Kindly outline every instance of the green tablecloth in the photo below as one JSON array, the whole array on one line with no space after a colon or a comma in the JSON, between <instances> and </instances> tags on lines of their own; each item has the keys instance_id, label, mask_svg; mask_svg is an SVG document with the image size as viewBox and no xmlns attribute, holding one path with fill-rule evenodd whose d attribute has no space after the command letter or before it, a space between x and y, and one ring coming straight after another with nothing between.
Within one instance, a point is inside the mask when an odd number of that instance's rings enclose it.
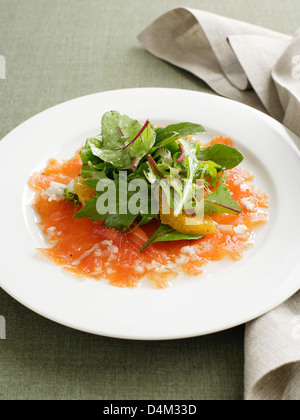
<instances>
[{"instance_id":1,"label":"green tablecloth","mask_svg":"<svg viewBox=\"0 0 300 420\"><path fill-rule=\"evenodd\" d=\"M6 59L6 80L0 80L0 138L26 119L55 104L83 95L106 90L135 87L169 87L210 91L206 85L191 75L155 58L143 50L136 39L136 35L155 18L164 12L179 5L197 8L243 20L293 35L299 25L300 5L298 0L160 0L0 0L0 55ZM169 342L138 342L117 340L94 336L69 329L49 321L31 312L0 290L0 315L6 319L6 340L0 340L0 399L177 399L197 400L210 399L243 399L243 346L244 326L210 336ZM5 247L5 237L0 244Z\"/></svg>"}]
</instances>

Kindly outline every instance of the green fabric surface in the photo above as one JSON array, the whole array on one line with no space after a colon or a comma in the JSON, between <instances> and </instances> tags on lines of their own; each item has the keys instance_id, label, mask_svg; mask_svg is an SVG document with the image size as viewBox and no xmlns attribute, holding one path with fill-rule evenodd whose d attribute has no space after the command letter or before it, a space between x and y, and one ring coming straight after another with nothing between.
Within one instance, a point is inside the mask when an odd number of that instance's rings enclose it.
<instances>
[{"instance_id":1,"label":"green fabric surface","mask_svg":"<svg viewBox=\"0 0 300 420\"><path fill-rule=\"evenodd\" d=\"M156 0L12 0L0 0L0 55L6 59L6 80L0 80L0 138L28 118L49 107L76 97L105 90L135 87L171 87L211 92L209 88L195 77L152 56L141 48L136 38L137 34L154 19L170 9L179 6L188 6L239 19L292 35L299 26L300 6L299 0ZM0 340L0 399L136 399L243 400L244 326L209 336L168 342L149 342L127 341L89 335L56 324L28 310L1 290L0 295L0 315L6 319L6 340Z\"/></svg>"}]
</instances>

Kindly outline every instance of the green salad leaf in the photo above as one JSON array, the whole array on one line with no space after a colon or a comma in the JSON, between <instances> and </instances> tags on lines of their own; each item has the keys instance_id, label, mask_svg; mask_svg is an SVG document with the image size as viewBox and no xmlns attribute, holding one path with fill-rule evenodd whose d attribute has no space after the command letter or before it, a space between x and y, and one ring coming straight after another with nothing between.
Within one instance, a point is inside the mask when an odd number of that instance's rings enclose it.
<instances>
[{"instance_id":1,"label":"green salad leaf","mask_svg":"<svg viewBox=\"0 0 300 420\"><path fill-rule=\"evenodd\" d=\"M205 213L208 214L224 213L235 214L241 214L242 208L232 197L224 181L219 184L219 186L215 192L205 199Z\"/></svg>"},{"instance_id":2,"label":"green salad leaf","mask_svg":"<svg viewBox=\"0 0 300 420\"><path fill-rule=\"evenodd\" d=\"M101 148L102 146L102 139L101 135L95 136L97 137L87 139L83 148L80 153L81 158L83 165L91 163L96 164L100 162L101 162L101 160L93 154L91 146L92 147Z\"/></svg>"},{"instance_id":3,"label":"green salad leaf","mask_svg":"<svg viewBox=\"0 0 300 420\"><path fill-rule=\"evenodd\" d=\"M156 129L156 139L154 147L152 152L162 147L165 147L170 144L175 142L177 140L183 137L205 133L206 129L202 125L191 123L178 123L180 124L175 124L165 127Z\"/></svg>"},{"instance_id":4,"label":"green salad leaf","mask_svg":"<svg viewBox=\"0 0 300 420\"><path fill-rule=\"evenodd\" d=\"M174 215L177 216L182 212L187 203L191 203L195 198L195 191L196 193L195 184L196 178L200 167L202 162L197 158L197 153L200 148L200 146L197 142L189 140L182 139L181 138L179 142L182 148L183 163L186 167L186 175L184 179L184 182L181 196L179 200L177 200L176 206L174 210Z\"/></svg>"},{"instance_id":5,"label":"green salad leaf","mask_svg":"<svg viewBox=\"0 0 300 420\"><path fill-rule=\"evenodd\" d=\"M155 243L160 242L186 240L195 240L200 239L204 237L203 235L198 235L186 234L178 232L171 227L167 225L160 224L159 228L157 230L149 239L144 245L141 249L140 251L143 252L151 245Z\"/></svg>"},{"instance_id":6,"label":"green salad leaf","mask_svg":"<svg viewBox=\"0 0 300 420\"><path fill-rule=\"evenodd\" d=\"M206 131L202 125L187 122L160 127L153 126L149 120L143 123L116 111L109 111L102 116L100 135L87 139L80 153L83 165L81 176L84 185L95 190L94 196L75 214L74 218L89 218L93 221L104 220L106 226L124 232L132 231L138 227L153 220L159 220L159 202L161 189L168 198L168 206L174 210L174 217L185 211L191 213L202 208L206 214L227 213L238 215L242 210L241 206L233 199L226 185L226 171L239 165L244 157L236 148L221 144L204 147L194 140L187 139L188 136L199 135ZM204 236L183 234L166 225L160 224L158 229L141 249L142 252L154 243L164 241L195 240ZM66 199L70 202L80 204L79 198L72 189L65 189Z\"/></svg>"},{"instance_id":7,"label":"green salad leaf","mask_svg":"<svg viewBox=\"0 0 300 420\"><path fill-rule=\"evenodd\" d=\"M102 119L102 134L96 140L89 143L89 147L92 154L103 161L109 163L118 169L127 169L136 170L140 162L146 155L155 143L156 135L149 121L143 125L136 120L134 120L115 111L112 111L105 114Z\"/></svg>"},{"instance_id":8,"label":"green salad leaf","mask_svg":"<svg viewBox=\"0 0 300 420\"><path fill-rule=\"evenodd\" d=\"M64 192L65 194L66 199L67 203L71 203L77 206L81 205L80 204L79 198L78 198L77 194L74 193L71 189L67 187Z\"/></svg>"},{"instance_id":9,"label":"green salad leaf","mask_svg":"<svg viewBox=\"0 0 300 420\"><path fill-rule=\"evenodd\" d=\"M197 154L197 158L202 161L212 161L221 166L223 170L227 170L232 169L237 166L242 162L244 158L242 154L236 148L220 143L221 144L216 144L212 146L204 147L200 148Z\"/></svg>"},{"instance_id":10,"label":"green salad leaf","mask_svg":"<svg viewBox=\"0 0 300 420\"><path fill-rule=\"evenodd\" d=\"M105 226L113 228L123 232L127 231L133 224L136 220L140 225L145 224L158 217L157 213L151 213L153 206L151 203L152 196L149 190L150 186L144 183L140 184L147 187L147 191L142 191L138 195L139 185L139 181L144 179L138 175L129 177L123 172L115 175L113 180L103 175L101 179L85 180L84 183L88 186L94 188L97 192L91 200L86 201L84 206L75 214L74 218L90 218L92 221L105 220Z\"/></svg>"}]
</instances>

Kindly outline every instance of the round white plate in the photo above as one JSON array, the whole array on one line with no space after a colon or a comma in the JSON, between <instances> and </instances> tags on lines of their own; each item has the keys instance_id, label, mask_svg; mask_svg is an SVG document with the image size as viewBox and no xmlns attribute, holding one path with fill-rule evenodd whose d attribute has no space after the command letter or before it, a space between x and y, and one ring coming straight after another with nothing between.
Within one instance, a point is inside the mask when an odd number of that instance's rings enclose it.
<instances>
[{"instance_id":1,"label":"round white plate","mask_svg":"<svg viewBox=\"0 0 300 420\"><path fill-rule=\"evenodd\" d=\"M299 207L300 154L293 141L300 142L297 137L273 119L251 108L217 96L182 90L149 88L104 92L76 99L54 107L32 118L14 130L0 142L0 183L1 205L0 210L1 246L0 275L1 287L10 295L27 307L49 319L69 327L94 334L127 339L156 340L184 338L213 333L245 323L263 314L284 302L300 288L300 228ZM34 171L42 169L51 157L70 158L88 137L99 133L102 114L109 110L117 110L140 120L150 119L155 125L186 121L204 124L208 130L207 139L219 134L232 137L245 156L244 166L256 174L255 183L270 195L270 223L258 229L255 247L246 252L244 259L238 262L226 261L210 264L204 274L192 279L181 274L167 290L157 290L145 281L135 289L118 289L103 281L88 280L84 281L68 276L62 269L39 257L36 248L46 246L45 242L36 224L35 215L30 204L32 193L27 186L28 179Z\"/></svg>"}]
</instances>

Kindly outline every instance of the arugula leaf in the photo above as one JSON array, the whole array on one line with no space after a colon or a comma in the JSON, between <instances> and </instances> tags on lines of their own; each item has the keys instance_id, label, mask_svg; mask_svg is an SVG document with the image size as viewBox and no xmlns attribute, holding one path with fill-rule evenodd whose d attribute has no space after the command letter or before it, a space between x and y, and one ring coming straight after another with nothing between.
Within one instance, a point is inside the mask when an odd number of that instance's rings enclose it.
<instances>
[{"instance_id":1,"label":"arugula leaf","mask_svg":"<svg viewBox=\"0 0 300 420\"><path fill-rule=\"evenodd\" d=\"M209 196L205 200L205 214L227 213L239 215L242 211L242 208L232 197L224 181L222 181L216 191Z\"/></svg>"},{"instance_id":2,"label":"arugula leaf","mask_svg":"<svg viewBox=\"0 0 300 420\"><path fill-rule=\"evenodd\" d=\"M187 172L183 188L182 196L177 201L174 213L175 216L178 216L183 209L185 205L193 200L195 190L194 185L199 167L201 164L197 157L197 153L200 147L198 143L194 141L182 139L179 142L183 149L184 149L185 155L183 162L187 165Z\"/></svg>"},{"instance_id":3,"label":"arugula leaf","mask_svg":"<svg viewBox=\"0 0 300 420\"><path fill-rule=\"evenodd\" d=\"M218 182L222 181L221 180L218 176L220 172L219 171L221 170L221 166L212 161L205 161L200 164L200 169L202 172L201 176L202 180L205 176L211 179L209 180L208 178L207 183L210 186L216 186Z\"/></svg>"},{"instance_id":4,"label":"arugula leaf","mask_svg":"<svg viewBox=\"0 0 300 420\"><path fill-rule=\"evenodd\" d=\"M148 120L144 125L130 118L115 111L112 111L105 114L102 119L102 133L100 146L94 143L90 144L90 149L93 155L108 163L112 164L116 169L127 169L136 170L140 161L144 158L155 143L156 134Z\"/></svg>"},{"instance_id":5,"label":"arugula leaf","mask_svg":"<svg viewBox=\"0 0 300 420\"><path fill-rule=\"evenodd\" d=\"M203 235L196 235L186 234L178 232L168 225L166 225L160 224L159 228L157 230L149 239L144 245L141 249L140 252L144 252L148 247L157 242L175 241L184 240L195 240L200 239L204 237Z\"/></svg>"}]
</instances>

